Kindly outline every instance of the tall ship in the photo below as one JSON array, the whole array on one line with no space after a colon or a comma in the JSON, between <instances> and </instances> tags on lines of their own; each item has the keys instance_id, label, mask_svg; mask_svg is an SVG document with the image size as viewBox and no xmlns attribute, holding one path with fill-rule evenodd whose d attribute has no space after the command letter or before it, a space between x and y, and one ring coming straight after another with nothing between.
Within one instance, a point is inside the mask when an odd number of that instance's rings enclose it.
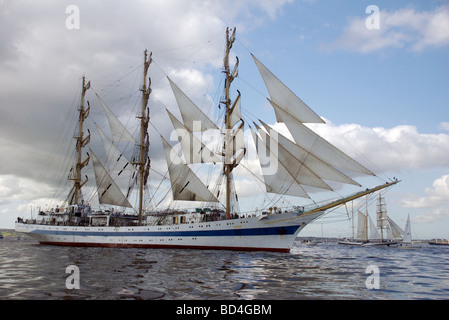
<instances>
[{"instance_id":1,"label":"tall ship","mask_svg":"<svg viewBox=\"0 0 449 320\"><path fill-rule=\"evenodd\" d=\"M400 240L406 239L405 232L387 215L387 211L385 198L379 192L377 203L376 217L377 225L374 224L368 213L368 205L366 205L366 214L358 210L357 217L357 234L350 239L340 240L339 244L349 245L372 246L392 246L397 245ZM352 222L354 222L354 217L352 217Z\"/></svg>"},{"instance_id":2,"label":"tall ship","mask_svg":"<svg viewBox=\"0 0 449 320\"><path fill-rule=\"evenodd\" d=\"M177 149L162 135L151 139L161 139L168 173L152 175L170 184L166 196L171 198L170 203L192 203L193 209L180 209L174 205L161 208L157 205L149 209L144 199L150 186L152 168L149 130L151 110L149 103L152 88L148 71L152 61L152 53L144 52L143 79L137 119L138 133L132 135L98 95L98 99L110 126L110 138L97 125L98 133L104 142L105 160L90 146L91 134L85 123L91 110L89 101L85 97L92 84L83 77L80 104L77 110L77 123L75 135L75 163L69 174L71 185L66 201L54 209L40 210L35 219L18 218L14 229L35 239L42 244L51 245L97 247L177 248L233 250L248 250L289 252L296 237L307 225L330 211L356 199L369 195L399 183L394 179L370 188L364 188L351 177L358 176L375 176L372 172L327 141L304 124L325 122L276 77L270 70L251 54L269 94L268 101L274 110L277 122L284 124L291 136L287 136L260 120L251 124L242 114L240 90L232 90L233 81L238 77L239 58L230 59L236 30L227 29L222 72L224 79L224 86L219 103L222 117L216 123L190 99L173 80L167 77L181 115L181 120L166 108L178 140ZM244 140L246 136L253 139L261 174L252 175L264 188L265 193L276 198L263 208L243 212L239 211L239 199L236 192L239 180L234 178L238 167L250 170L243 160L248 152L249 141ZM282 206L275 206L282 197L311 199L308 190L322 190L329 193L334 192L328 182L358 186L360 191L319 204ZM96 210L82 193L89 179L84 170L92 165L96 184L94 193L100 206ZM217 168L216 183L204 178L202 166ZM214 146L200 139L207 132L215 132L219 141ZM125 143L135 145L129 161L119 147ZM129 173L129 182L126 188L120 187L117 178ZM118 173L109 167L112 162L119 167ZM245 129L250 131L251 135L245 135Z\"/></svg>"}]
</instances>

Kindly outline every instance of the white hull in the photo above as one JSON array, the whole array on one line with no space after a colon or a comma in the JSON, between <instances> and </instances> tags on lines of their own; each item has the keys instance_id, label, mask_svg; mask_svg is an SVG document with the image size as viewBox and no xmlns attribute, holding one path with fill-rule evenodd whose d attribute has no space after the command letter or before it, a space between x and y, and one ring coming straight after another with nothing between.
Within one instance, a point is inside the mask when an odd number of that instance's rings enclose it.
<instances>
[{"instance_id":1,"label":"white hull","mask_svg":"<svg viewBox=\"0 0 449 320\"><path fill-rule=\"evenodd\" d=\"M322 214L322 211L313 214L300 216L296 213L274 214L262 218L256 217L187 224L179 224L159 226L110 227L104 226L99 227L63 226L16 223L16 231L24 233L43 244L70 246L101 247L179 248L202 249L247 250L270 251L289 252L292 244L299 232L310 222Z\"/></svg>"},{"instance_id":2,"label":"white hull","mask_svg":"<svg viewBox=\"0 0 449 320\"><path fill-rule=\"evenodd\" d=\"M360 241L342 240L337 243L344 245L349 245L366 247L381 246L393 246L397 245L397 242L385 241Z\"/></svg>"},{"instance_id":3,"label":"white hull","mask_svg":"<svg viewBox=\"0 0 449 320\"><path fill-rule=\"evenodd\" d=\"M385 241L381 241L379 242L368 242L361 245L364 247L381 246L396 246L397 244L397 242Z\"/></svg>"},{"instance_id":4,"label":"white hull","mask_svg":"<svg viewBox=\"0 0 449 320\"><path fill-rule=\"evenodd\" d=\"M341 240L337 243L344 245L351 245L360 246L365 242L357 241L345 240Z\"/></svg>"}]
</instances>

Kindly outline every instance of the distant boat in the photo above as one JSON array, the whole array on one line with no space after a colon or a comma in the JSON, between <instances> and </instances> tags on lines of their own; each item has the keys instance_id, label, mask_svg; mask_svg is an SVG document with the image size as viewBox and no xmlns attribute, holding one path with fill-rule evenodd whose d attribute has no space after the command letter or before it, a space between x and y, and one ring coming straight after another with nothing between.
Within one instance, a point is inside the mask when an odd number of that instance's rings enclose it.
<instances>
[{"instance_id":1,"label":"distant boat","mask_svg":"<svg viewBox=\"0 0 449 320\"><path fill-rule=\"evenodd\" d=\"M428 242L431 245L449 245L449 240L447 239L434 239L436 240L432 240Z\"/></svg>"},{"instance_id":2,"label":"distant boat","mask_svg":"<svg viewBox=\"0 0 449 320\"><path fill-rule=\"evenodd\" d=\"M376 239L379 239L380 237L376 229L372 220L367 213L365 216L365 214L358 210L357 234L353 239L347 239L341 240L337 243L344 245L353 245L360 246ZM370 232L368 236L368 220L370 227L369 226Z\"/></svg>"},{"instance_id":3,"label":"distant boat","mask_svg":"<svg viewBox=\"0 0 449 320\"><path fill-rule=\"evenodd\" d=\"M371 246L390 246L397 245L399 239L401 239L404 232L387 214L385 199L379 194L377 209L377 228L374 224L369 215L358 211L357 237L351 240L349 239L339 241L339 244L348 245L357 245L366 247ZM386 238L384 238L384 230L386 233ZM368 222L369 224L369 234L368 231ZM380 235L377 229L380 229Z\"/></svg>"},{"instance_id":4,"label":"distant boat","mask_svg":"<svg viewBox=\"0 0 449 320\"><path fill-rule=\"evenodd\" d=\"M398 240L402 239L404 232L387 214L386 203L385 198L380 194L379 194L377 206L377 227L380 231L380 240L372 241L363 244L362 246L394 246L398 244ZM386 233L386 238L384 238L384 230Z\"/></svg>"},{"instance_id":5,"label":"distant boat","mask_svg":"<svg viewBox=\"0 0 449 320\"><path fill-rule=\"evenodd\" d=\"M414 245L413 245L412 241L411 232L410 215L408 215L408 216L405 227L403 239L398 245L398 248L403 249L418 249L422 247Z\"/></svg>"}]
</instances>

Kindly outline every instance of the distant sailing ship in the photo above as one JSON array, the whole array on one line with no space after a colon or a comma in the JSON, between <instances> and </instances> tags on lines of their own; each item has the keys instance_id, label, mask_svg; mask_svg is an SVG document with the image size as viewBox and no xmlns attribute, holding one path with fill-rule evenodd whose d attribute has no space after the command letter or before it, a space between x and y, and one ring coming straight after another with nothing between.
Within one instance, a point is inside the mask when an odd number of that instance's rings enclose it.
<instances>
[{"instance_id":1,"label":"distant sailing ship","mask_svg":"<svg viewBox=\"0 0 449 320\"><path fill-rule=\"evenodd\" d=\"M397 245L399 241L403 239L404 232L387 214L385 198L379 194L378 198L376 216L377 214L377 225L374 224L368 213L364 214L359 209L358 213L357 236L352 239L340 240L339 243L346 245L375 246L388 246ZM380 233L377 231L380 230Z\"/></svg>"},{"instance_id":2,"label":"distant sailing ship","mask_svg":"<svg viewBox=\"0 0 449 320\"><path fill-rule=\"evenodd\" d=\"M349 245L356 245L361 246L361 245L370 241L377 241L381 238L372 220L367 213L365 214L358 209L357 216L357 234L351 239L340 240L338 244ZM369 222L369 227L367 226Z\"/></svg>"},{"instance_id":3,"label":"distant sailing ship","mask_svg":"<svg viewBox=\"0 0 449 320\"><path fill-rule=\"evenodd\" d=\"M219 105L226 112L220 126L215 123L169 78L169 83L177 102L182 118L182 122L167 110L168 115L178 134L182 155L175 151L168 141L161 136L164 149L173 201L190 201L207 205L193 211L172 209L146 210L144 206L144 191L148 186L151 164L149 155L150 143L148 128L150 121L149 99L151 92L151 79L147 75L153 57L145 51L144 59L141 109L137 118L140 126L139 138L133 137L99 97L110 125L112 138L108 138L99 128L99 133L105 142L108 158L123 164L119 174L127 170L133 171L130 186L123 192L111 175L107 165L103 164L93 148L88 150L86 159L82 152L88 145L92 134L84 135L84 123L89 114L91 104L85 105L85 95L91 84L83 78L76 136L76 164L70 172L69 178L73 183L66 204L54 210L42 211L36 219L28 220L19 218L15 227L16 231L27 234L43 244L71 246L216 249L237 250L259 250L289 252L293 242L300 231L308 224L325 214L327 210L335 208L353 200L395 185L398 181L394 180L327 203L307 208L299 206L284 210L272 206L260 212L254 211L243 216L238 214L238 200L233 175L247 151L243 132L245 125L249 127L256 146L263 150L259 155L264 154L275 160L276 171L261 163L264 184L267 193L309 198L306 186L332 191L326 180L359 186L346 172L373 176L374 174L308 128L303 123L324 123L322 119L252 55L269 93L268 101L274 109L277 121L286 125L293 138L288 138L261 121L253 127L247 124L241 113L241 93L231 96L231 84L238 75L239 62L238 57L232 69L229 57L235 38L235 30L226 29L226 45L223 69L224 79L224 94ZM91 161L93 165L99 204L132 209L129 196L137 188L137 204L133 215L126 214L121 210L94 210L85 202L81 191L89 178L83 178L82 171ZM221 165L220 181L215 188L207 187L191 168L191 164ZM222 138L220 150L216 151L210 150L194 133L217 130ZM126 160L118 146L120 141L136 144L132 159Z\"/></svg>"},{"instance_id":4,"label":"distant sailing ship","mask_svg":"<svg viewBox=\"0 0 449 320\"><path fill-rule=\"evenodd\" d=\"M398 244L398 247L401 249L418 249L422 247L417 245L413 244L411 230L410 215L408 215L405 227L402 241Z\"/></svg>"}]
</instances>

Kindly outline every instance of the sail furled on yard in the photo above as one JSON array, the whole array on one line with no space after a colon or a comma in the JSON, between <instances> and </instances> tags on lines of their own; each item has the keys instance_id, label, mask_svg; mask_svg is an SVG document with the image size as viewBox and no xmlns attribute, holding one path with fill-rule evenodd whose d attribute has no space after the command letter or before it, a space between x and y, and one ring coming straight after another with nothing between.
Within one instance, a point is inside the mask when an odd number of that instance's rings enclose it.
<instances>
[{"instance_id":1,"label":"sail furled on yard","mask_svg":"<svg viewBox=\"0 0 449 320\"><path fill-rule=\"evenodd\" d=\"M179 156L172 148L165 139L161 136L162 141L166 158L173 195L173 200L195 201L208 202L218 202L218 200L206 186L201 181L198 177L182 160Z\"/></svg>"},{"instance_id":2,"label":"sail furled on yard","mask_svg":"<svg viewBox=\"0 0 449 320\"><path fill-rule=\"evenodd\" d=\"M132 208L132 206L128 200L106 170L97 157L90 149L92 159L97 187L98 196L100 204L107 204L119 206Z\"/></svg>"}]
</instances>

